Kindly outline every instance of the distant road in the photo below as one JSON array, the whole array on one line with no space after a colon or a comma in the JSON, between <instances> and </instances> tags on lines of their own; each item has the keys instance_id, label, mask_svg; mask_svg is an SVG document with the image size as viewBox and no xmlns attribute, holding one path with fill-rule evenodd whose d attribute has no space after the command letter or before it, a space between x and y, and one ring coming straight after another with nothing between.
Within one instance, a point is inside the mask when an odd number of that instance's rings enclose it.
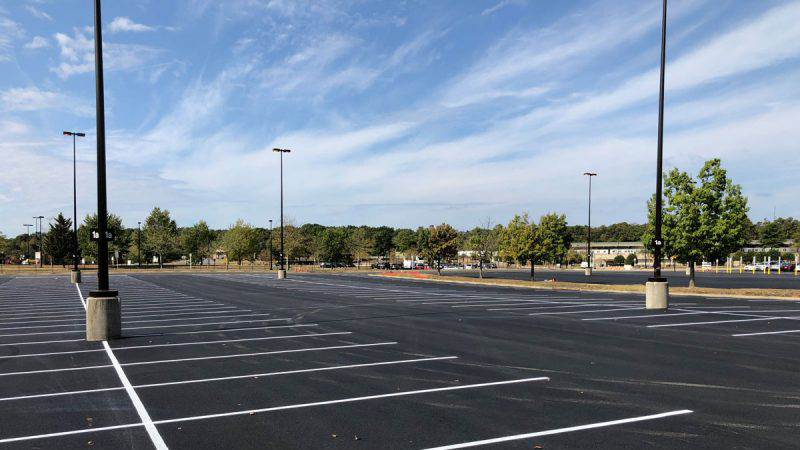
<instances>
[{"instance_id":1,"label":"distant road","mask_svg":"<svg viewBox=\"0 0 800 450\"><path fill-rule=\"evenodd\" d=\"M723 273L703 272L697 271L696 276L696 283L697 287L722 288L761 288L784 289L800 289L800 276L795 276L793 272L779 275L773 274L753 273ZM652 271L604 271L598 270L591 276L585 276L582 271L574 270L543 270L537 269L535 273L535 279L539 281L551 279L568 282L578 282L613 285L618 284L642 284L646 282L647 278L652 276ZM523 280L529 280L530 270L515 270L496 269L484 271L484 278ZM671 286L688 287L688 277L683 270L674 272L670 269L662 270L662 275L666 277ZM478 269L472 270L442 270L442 276L448 276L479 277Z\"/></svg>"}]
</instances>

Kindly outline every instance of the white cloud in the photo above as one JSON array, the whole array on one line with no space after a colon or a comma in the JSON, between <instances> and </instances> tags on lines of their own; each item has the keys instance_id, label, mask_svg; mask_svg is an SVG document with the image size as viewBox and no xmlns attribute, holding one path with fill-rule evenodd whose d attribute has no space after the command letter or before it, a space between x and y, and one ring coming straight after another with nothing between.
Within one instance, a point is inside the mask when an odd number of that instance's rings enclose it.
<instances>
[{"instance_id":1,"label":"white cloud","mask_svg":"<svg viewBox=\"0 0 800 450\"><path fill-rule=\"evenodd\" d=\"M481 12L481 15L484 16L490 15L499 10L508 6L513 5L523 5L526 3L525 0L503 0L491 7L487 8Z\"/></svg>"},{"instance_id":2,"label":"white cloud","mask_svg":"<svg viewBox=\"0 0 800 450\"><path fill-rule=\"evenodd\" d=\"M28 125L24 123L16 121L4 119L5 120L0 120L0 135L4 136L15 135L21 135L26 133L31 129Z\"/></svg>"},{"instance_id":3,"label":"white cloud","mask_svg":"<svg viewBox=\"0 0 800 450\"><path fill-rule=\"evenodd\" d=\"M155 31L155 28L147 25L136 23L127 17L116 17L109 26L109 33L124 32L140 32Z\"/></svg>"},{"instance_id":4,"label":"white cloud","mask_svg":"<svg viewBox=\"0 0 800 450\"><path fill-rule=\"evenodd\" d=\"M79 116L89 116L94 114L93 108L82 100L73 98L56 91L50 90L43 90L33 86L24 88L12 88L0 91L0 110L8 112L18 111L23 112L49 110L63 110Z\"/></svg>"},{"instance_id":5,"label":"white cloud","mask_svg":"<svg viewBox=\"0 0 800 450\"><path fill-rule=\"evenodd\" d=\"M45 37L39 36L34 36L31 42L27 43L24 47L28 49L38 49L43 48L51 46L49 42Z\"/></svg>"},{"instance_id":6,"label":"white cloud","mask_svg":"<svg viewBox=\"0 0 800 450\"><path fill-rule=\"evenodd\" d=\"M73 38L63 33L56 33L54 37L60 48L61 61L58 66L50 68L62 78L67 78L73 75L94 72L94 43L92 38L80 30L76 29ZM154 60L163 53L163 50L148 46L135 44L104 43L103 49L104 57L104 70L112 71L117 70L124 71L137 69Z\"/></svg>"},{"instance_id":7,"label":"white cloud","mask_svg":"<svg viewBox=\"0 0 800 450\"><path fill-rule=\"evenodd\" d=\"M49 21L53 20L51 16L48 14L42 11L31 5L27 5L26 8L34 17L41 19L45 19Z\"/></svg>"},{"instance_id":8,"label":"white cloud","mask_svg":"<svg viewBox=\"0 0 800 450\"><path fill-rule=\"evenodd\" d=\"M14 46L14 41L23 37L25 32L20 24L4 16L0 16L0 62L10 61Z\"/></svg>"}]
</instances>

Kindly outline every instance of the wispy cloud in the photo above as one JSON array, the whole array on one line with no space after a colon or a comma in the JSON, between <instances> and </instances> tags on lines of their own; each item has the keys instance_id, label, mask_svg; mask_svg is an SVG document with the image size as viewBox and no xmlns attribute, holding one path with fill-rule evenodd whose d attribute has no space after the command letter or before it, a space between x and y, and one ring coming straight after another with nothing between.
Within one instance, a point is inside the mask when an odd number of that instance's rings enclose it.
<instances>
[{"instance_id":1,"label":"wispy cloud","mask_svg":"<svg viewBox=\"0 0 800 450\"><path fill-rule=\"evenodd\" d=\"M48 47L50 46L50 42L47 38L40 36L34 36L31 42L25 44L24 47L28 49L38 49Z\"/></svg>"},{"instance_id":2,"label":"wispy cloud","mask_svg":"<svg viewBox=\"0 0 800 450\"><path fill-rule=\"evenodd\" d=\"M524 5L526 2L526 0L503 0L488 8L484 9L481 13L482 16L490 15L499 10L508 6L513 5Z\"/></svg>"},{"instance_id":3,"label":"wispy cloud","mask_svg":"<svg viewBox=\"0 0 800 450\"><path fill-rule=\"evenodd\" d=\"M0 62L9 61L13 53L14 46L14 42L24 36L24 30L20 24L0 14Z\"/></svg>"},{"instance_id":4,"label":"wispy cloud","mask_svg":"<svg viewBox=\"0 0 800 450\"><path fill-rule=\"evenodd\" d=\"M40 19L44 19L49 21L53 20L51 16L45 12L40 10L32 5L26 5L26 10L27 10L35 17Z\"/></svg>"},{"instance_id":5,"label":"wispy cloud","mask_svg":"<svg viewBox=\"0 0 800 450\"><path fill-rule=\"evenodd\" d=\"M80 30L75 29L72 37L62 33L56 33L54 37L60 49L61 62L55 67L50 67L60 78L67 78L74 75L92 72L94 68L94 46L93 39ZM122 71L138 69L154 60L162 54L164 50L144 45L130 44L104 43L103 49L104 57L104 69L111 71L118 70Z\"/></svg>"},{"instance_id":6,"label":"wispy cloud","mask_svg":"<svg viewBox=\"0 0 800 450\"><path fill-rule=\"evenodd\" d=\"M144 32L155 31L154 27L134 22L127 17L117 17L112 20L109 26L109 33L126 32Z\"/></svg>"},{"instance_id":7,"label":"wispy cloud","mask_svg":"<svg viewBox=\"0 0 800 450\"><path fill-rule=\"evenodd\" d=\"M0 91L0 110L8 112L24 112L50 110L59 110L69 111L77 115L84 116L93 114L93 110L81 100L67 96L57 91L40 89L34 86L21 88L12 88Z\"/></svg>"}]
</instances>

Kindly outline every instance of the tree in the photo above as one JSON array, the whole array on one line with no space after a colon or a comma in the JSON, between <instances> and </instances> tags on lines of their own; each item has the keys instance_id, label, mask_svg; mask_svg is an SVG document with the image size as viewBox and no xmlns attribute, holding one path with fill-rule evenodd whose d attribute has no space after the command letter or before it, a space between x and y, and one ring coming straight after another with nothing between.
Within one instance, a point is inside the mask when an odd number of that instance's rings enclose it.
<instances>
[{"instance_id":1,"label":"tree","mask_svg":"<svg viewBox=\"0 0 800 450\"><path fill-rule=\"evenodd\" d=\"M72 223L71 219L65 218L62 213L59 213L48 231L45 235L43 241L45 253L49 254L53 259L60 262L64 265L71 257L74 252L74 241L72 229Z\"/></svg>"},{"instance_id":2,"label":"tree","mask_svg":"<svg viewBox=\"0 0 800 450\"><path fill-rule=\"evenodd\" d=\"M618 255L614 257L612 264L615 266L621 266L625 264L626 262L625 257L622 255Z\"/></svg>"},{"instance_id":3,"label":"tree","mask_svg":"<svg viewBox=\"0 0 800 450\"><path fill-rule=\"evenodd\" d=\"M329 227L322 232L320 255L323 261L334 263L341 263L349 261L350 255L348 251L349 244L348 233L344 228L338 227Z\"/></svg>"},{"instance_id":4,"label":"tree","mask_svg":"<svg viewBox=\"0 0 800 450\"><path fill-rule=\"evenodd\" d=\"M245 223L242 219L238 219L224 234L220 241L220 245L225 251L229 260L235 260L241 266L243 260L248 259L252 260L254 254L258 253L259 239L258 234L251 224Z\"/></svg>"},{"instance_id":5,"label":"tree","mask_svg":"<svg viewBox=\"0 0 800 450\"><path fill-rule=\"evenodd\" d=\"M372 238L374 242L373 254L377 256L383 256L388 258L395 247L393 243L394 229L387 226L383 226L373 229Z\"/></svg>"},{"instance_id":6,"label":"tree","mask_svg":"<svg viewBox=\"0 0 800 450\"><path fill-rule=\"evenodd\" d=\"M367 227L360 227L355 229L349 234L348 245L350 252L355 258L359 267L362 260L369 257L374 250L375 245L375 241Z\"/></svg>"},{"instance_id":7,"label":"tree","mask_svg":"<svg viewBox=\"0 0 800 450\"><path fill-rule=\"evenodd\" d=\"M178 238L177 227L175 221L170 218L170 214L168 210L162 210L158 207L154 207L150 214L147 218L142 228L144 241L143 246L151 253L158 255L159 259L159 266L163 269L163 261L165 256L170 257L177 250Z\"/></svg>"},{"instance_id":8,"label":"tree","mask_svg":"<svg viewBox=\"0 0 800 450\"><path fill-rule=\"evenodd\" d=\"M530 280L534 280L534 270L535 263L541 259L542 255L546 253L542 244L542 239L539 227L535 223L530 221L527 213L520 215L515 215L503 232L501 236L500 247L500 251L502 255L513 260L519 265L523 265L530 260L531 266Z\"/></svg>"},{"instance_id":9,"label":"tree","mask_svg":"<svg viewBox=\"0 0 800 450\"><path fill-rule=\"evenodd\" d=\"M784 241L789 237L785 235L780 223L776 221L766 222L766 225L760 229L759 238L762 248L779 248L783 247Z\"/></svg>"},{"instance_id":10,"label":"tree","mask_svg":"<svg viewBox=\"0 0 800 450\"><path fill-rule=\"evenodd\" d=\"M636 263L636 257L635 253L630 253L625 259L625 260L624 264L634 266Z\"/></svg>"},{"instance_id":11,"label":"tree","mask_svg":"<svg viewBox=\"0 0 800 450\"><path fill-rule=\"evenodd\" d=\"M565 214L559 215L551 213L540 217L538 228L541 251L540 257L550 262L555 263L564 261L571 245L571 237L568 231L566 218Z\"/></svg>"},{"instance_id":12,"label":"tree","mask_svg":"<svg viewBox=\"0 0 800 450\"><path fill-rule=\"evenodd\" d=\"M205 221L201 220L194 225L183 229L180 234L180 240L182 253L187 256L192 255L192 259L199 260L202 266L203 260L211 255L213 239L213 234Z\"/></svg>"},{"instance_id":13,"label":"tree","mask_svg":"<svg viewBox=\"0 0 800 450\"><path fill-rule=\"evenodd\" d=\"M90 240L90 230L98 227L97 214L85 216L83 224L78 227L78 241L80 252L79 257L83 257L94 262L97 258L97 243ZM125 254L129 247L129 241L130 237L123 225L120 217L114 214L109 213L107 216L107 230L114 232L115 240L112 242L108 242L108 250L112 253L116 252L120 254Z\"/></svg>"},{"instance_id":14,"label":"tree","mask_svg":"<svg viewBox=\"0 0 800 450\"><path fill-rule=\"evenodd\" d=\"M747 217L747 199L742 195L740 186L733 184L722 167L719 159L706 161L695 182L687 173L673 169L664 177L663 238L664 256L673 257L688 264L690 269L689 287L695 287L694 264L704 258L709 260L722 259L742 247L746 242L749 224ZM642 240L649 249L653 235L655 214L653 197L648 203L649 224Z\"/></svg>"},{"instance_id":15,"label":"tree","mask_svg":"<svg viewBox=\"0 0 800 450\"><path fill-rule=\"evenodd\" d=\"M455 257L458 252L458 233L453 227L443 222L440 226L429 226L425 234L425 244L423 251L426 260L435 263L438 274L441 275L441 269L442 261Z\"/></svg>"},{"instance_id":16,"label":"tree","mask_svg":"<svg viewBox=\"0 0 800 450\"><path fill-rule=\"evenodd\" d=\"M483 227L476 227L470 232L467 242L467 248L472 251L474 255L478 257L479 261L479 277L483 279L483 266L484 262L490 262L494 254L497 250L498 244L498 233L496 229L492 229L490 219L487 220Z\"/></svg>"}]
</instances>

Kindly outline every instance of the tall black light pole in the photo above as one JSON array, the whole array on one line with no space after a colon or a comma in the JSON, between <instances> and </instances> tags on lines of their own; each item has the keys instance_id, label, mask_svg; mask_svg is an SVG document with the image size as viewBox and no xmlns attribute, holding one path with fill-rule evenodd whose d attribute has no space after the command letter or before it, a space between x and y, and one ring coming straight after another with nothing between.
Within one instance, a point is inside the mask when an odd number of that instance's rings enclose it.
<instances>
[{"instance_id":1,"label":"tall black light pole","mask_svg":"<svg viewBox=\"0 0 800 450\"><path fill-rule=\"evenodd\" d=\"M591 252L591 195L592 177L597 176L597 173L586 172L582 175L589 176L589 186L588 209L588 222L587 245L587 260L588 266L585 271L585 275L591 275L593 267L593 260Z\"/></svg>"},{"instance_id":2,"label":"tall black light pole","mask_svg":"<svg viewBox=\"0 0 800 450\"><path fill-rule=\"evenodd\" d=\"M141 223L139 220L137 223L138 227L137 238L138 242L137 243L138 264L138 268L141 269L141 254L142 250L141 245Z\"/></svg>"},{"instance_id":3,"label":"tall black light pole","mask_svg":"<svg viewBox=\"0 0 800 450\"><path fill-rule=\"evenodd\" d=\"M283 177L282 162L284 153L288 153L292 150L286 149L273 148L273 151L280 153L280 213L281 233L280 254L280 258L278 278L285 278L286 274L284 267L284 228L283 205Z\"/></svg>"},{"instance_id":4,"label":"tall black light pole","mask_svg":"<svg viewBox=\"0 0 800 450\"><path fill-rule=\"evenodd\" d=\"M35 225L33 224L23 224L24 227L26 227L26 260L28 260L30 256L30 227Z\"/></svg>"},{"instance_id":5,"label":"tall black light pole","mask_svg":"<svg viewBox=\"0 0 800 450\"><path fill-rule=\"evenodd\" d=\"M38 224L35 228L35 232L37 235L37 243L39 247L40 258L39 261L39 268L43 267L43 263L44 255L42 241L42 220L45 216L34 216L35 224Z\"/></svg>"},{"instance_id":6,"label":"tall black light pole","mask_svg":"<svg viewBox=\"0 0 800 450\"><path fill-rule=\"evenodd\" d=\"M86 325L87 341L102 341L121 337L121 307L117 291L110 290L109 285L107 217L106 166L105 141L103 64L102 35L101 0L94 0L94 37L96 88L97 167L97 187L98 203L97 212L98 224L97 237L98 269L98 290L90 292L87 304Z\"/></svg>"},{"instance_id":7,"label":"tall black light pole","mask_svg":"<svg viewBox=\"0 0 800 450\"><path fill-rule=\"evenodd\" d=\"M77 227L77 219L76 170L76 137L85 137L85 133L65 131L64 130L63 135L73 137L73 272L77 275L73 275L73 282L79 282L80 278L78 264L78 252Z\"/></svg>"},{"instance_id":8,"label":"tall black light pole","mask_svg":"<svg viewBox=\"0 0 800 450\"><path fill-rule=\"evenodd\" d=\"M659 101L658 122L657 156L656 191L654 237L652 243L654 260L653 265L654 272L653 277L648 280L646 299L646 309L666 309L668 305L668 284L666 278L661 277L662 242L662 192L663 152L663 128L666 50L667 0L663 0L660 69Z\"/></svg>"},{"instance_id":9,"label":"tall black light pole","mask_svg":"<svg viewBox=\"0 0 800 450\"><path fill-rule=\"evenodd\" d=\"M273 270L273 265L272 261L273 257L272 251L273 225L273 220L269 219L270 230L269 241L269 271Z\"/></svg>"}]
</instances>

